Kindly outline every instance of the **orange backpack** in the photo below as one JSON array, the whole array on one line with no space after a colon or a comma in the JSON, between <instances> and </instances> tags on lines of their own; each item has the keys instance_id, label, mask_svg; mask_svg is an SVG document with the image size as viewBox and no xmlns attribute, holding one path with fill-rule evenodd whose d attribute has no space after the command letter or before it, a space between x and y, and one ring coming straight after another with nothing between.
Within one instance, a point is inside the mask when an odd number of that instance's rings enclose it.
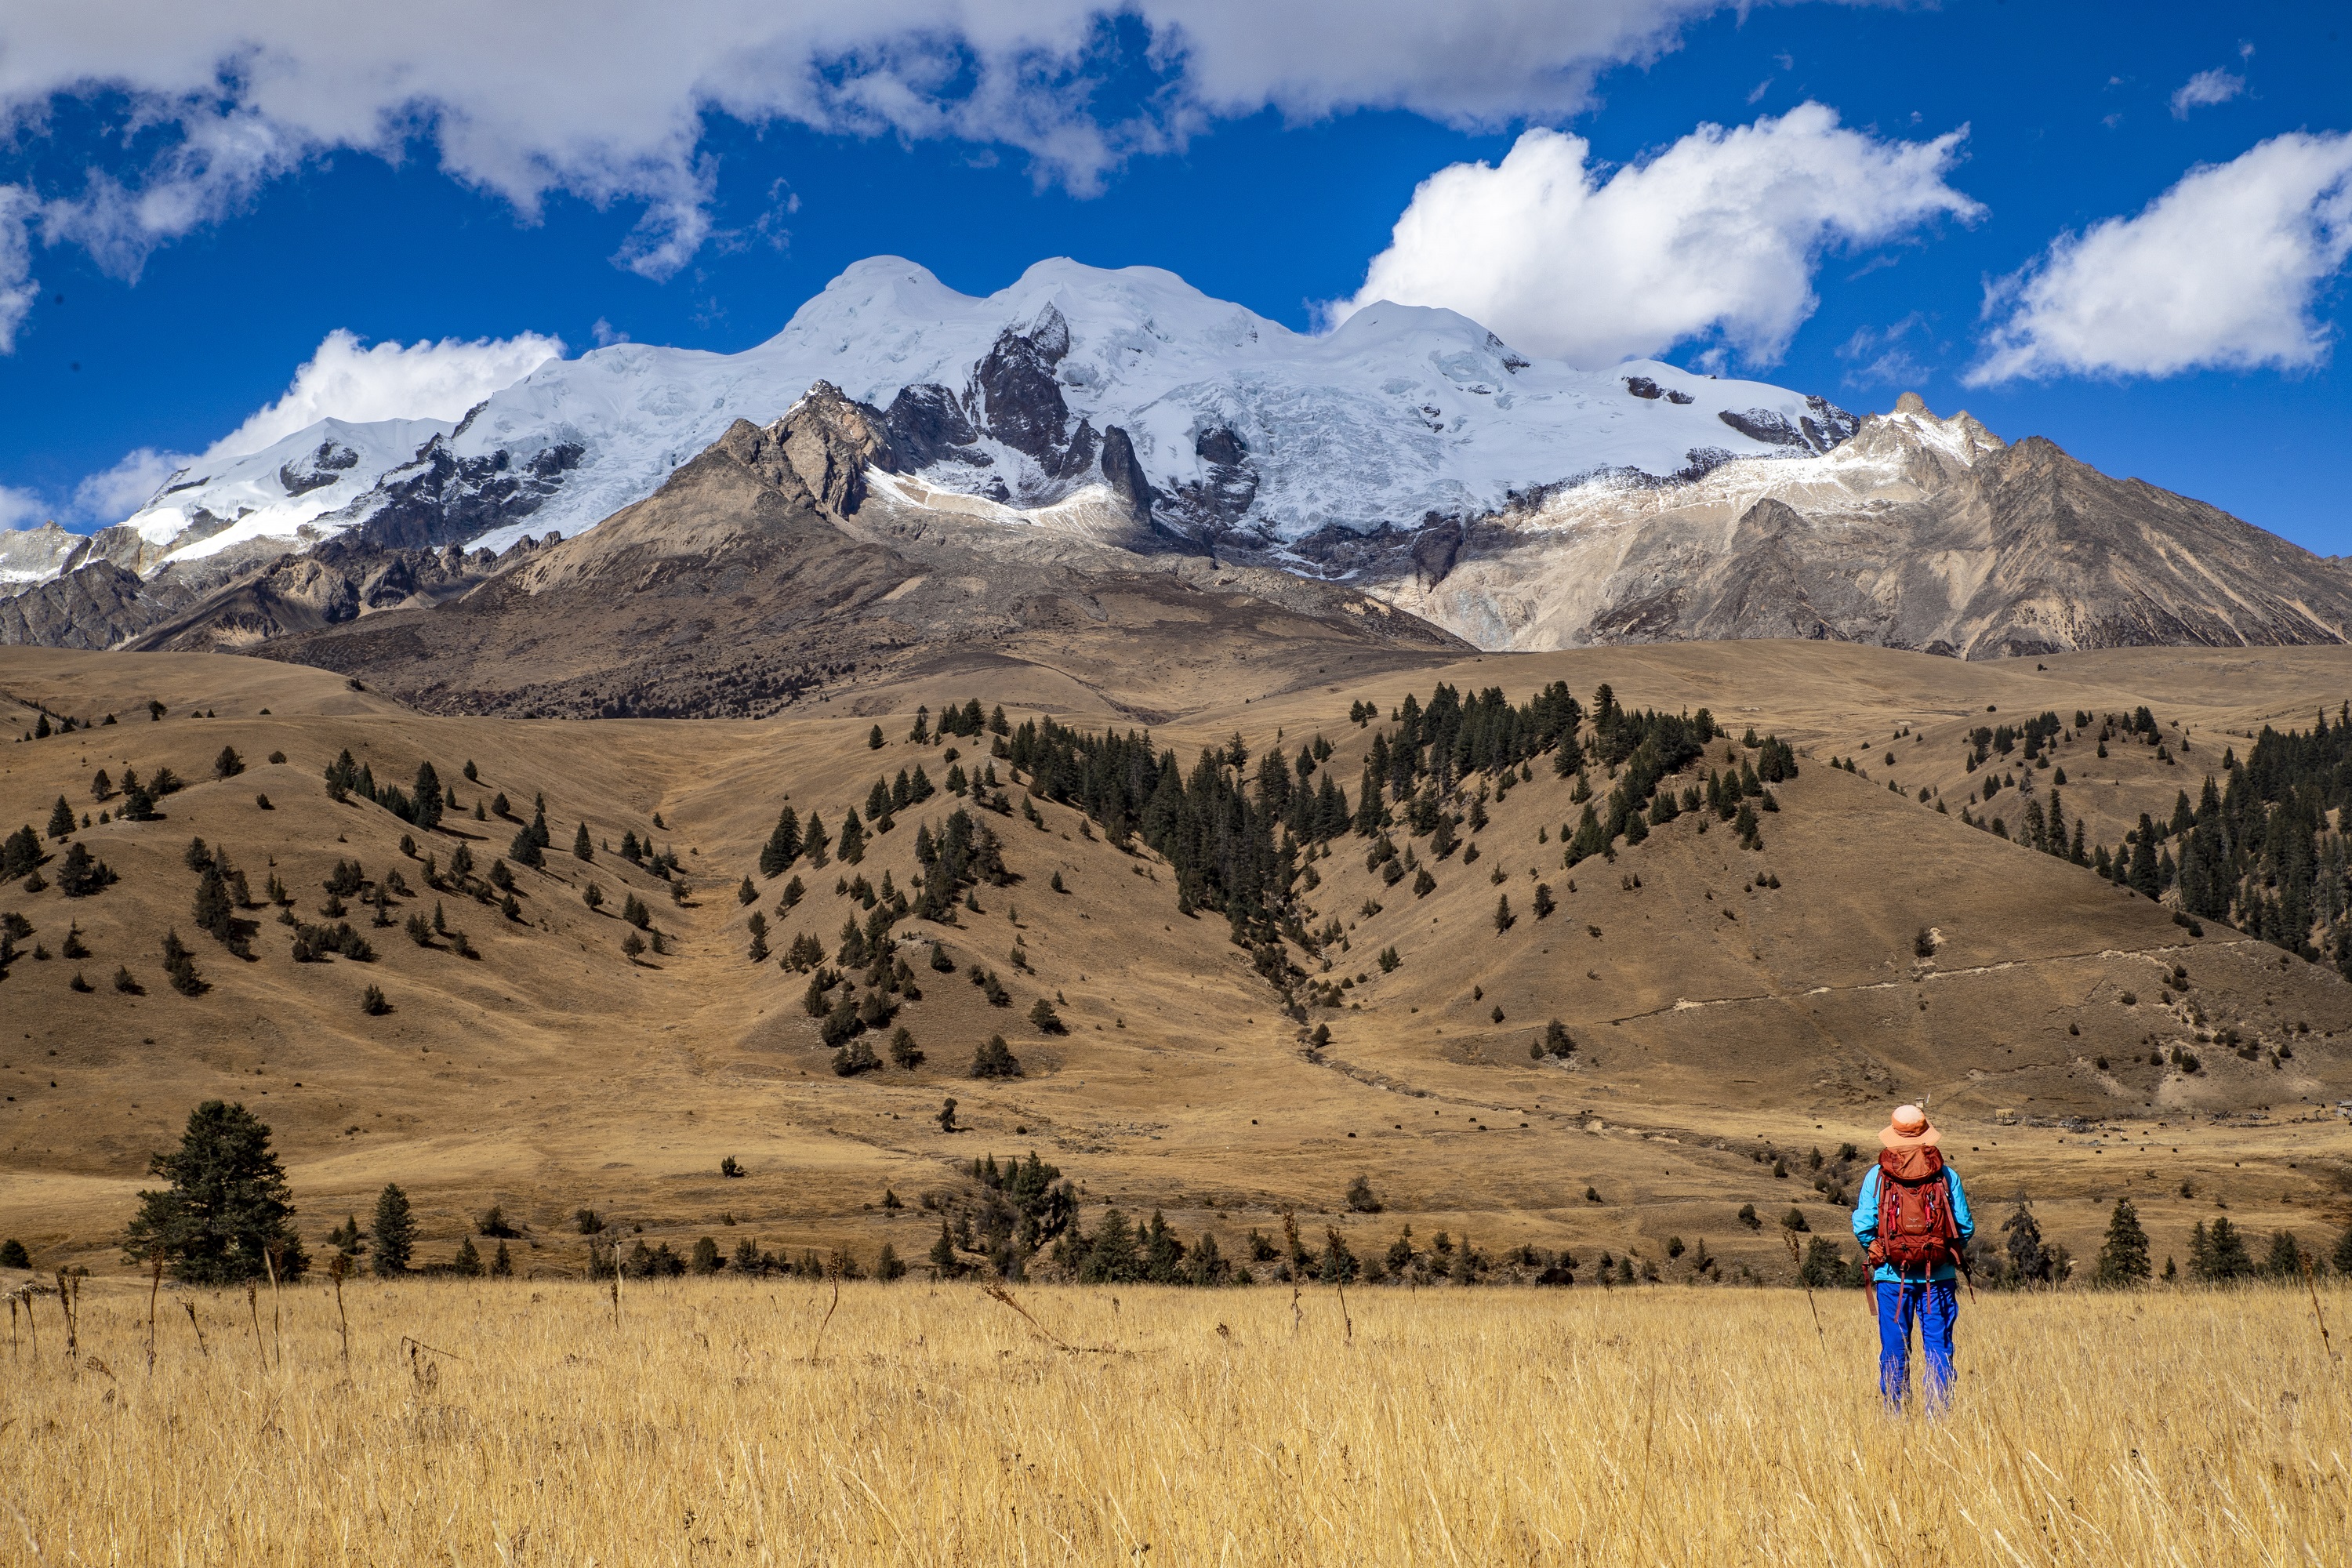
<instances>
[{"instance_id":1,"label":"orange backpack","mask_svg":"<svg viewBox=\"0 0 2352 1568\"><path fill-rule=\"evenodd\" d=\"M1876 1239L1870 1250L1873 1262L1889 1264L1908 1276L1915 1268L1926 1272L1941 1263L1958 1260L1958 1227L1952 1210L1945 1164L1937 1149L1930 1146L1883 1151L1878 1162L1881 1177Z\"/></svg>"}]
</instances>

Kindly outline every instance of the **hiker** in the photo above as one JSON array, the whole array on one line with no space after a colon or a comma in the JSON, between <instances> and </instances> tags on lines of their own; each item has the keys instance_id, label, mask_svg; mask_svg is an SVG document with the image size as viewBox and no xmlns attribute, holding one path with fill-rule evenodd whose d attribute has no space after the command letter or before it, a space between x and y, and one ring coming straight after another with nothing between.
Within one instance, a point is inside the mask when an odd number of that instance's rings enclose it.
<instances>
[{"instance_id":1,"label":"hiker","mask_svg":"<svg viewBox=\"0 0 2352 1568\"><path fill-rule=\"evenodd\" d=\"M1952 1374L1952 1334L1958 1309L1957 1275L1966 1266L1965 1247L1974 1230L1960 1176L1939 1154L1940 1136L1920 1107L1906 1103L1895 1108L1880 1137L1884 1151L1862 1184L1852 1218L1853 1231L1874 1266L1874 1287L1880 1335L1880 1384L1886 1401L1899 1410L1906 1396L1912 1323L1916 1319L1927 1362L1926 1395L1931 1412L1946 1405Z\"/></svg>"}]
</instances>

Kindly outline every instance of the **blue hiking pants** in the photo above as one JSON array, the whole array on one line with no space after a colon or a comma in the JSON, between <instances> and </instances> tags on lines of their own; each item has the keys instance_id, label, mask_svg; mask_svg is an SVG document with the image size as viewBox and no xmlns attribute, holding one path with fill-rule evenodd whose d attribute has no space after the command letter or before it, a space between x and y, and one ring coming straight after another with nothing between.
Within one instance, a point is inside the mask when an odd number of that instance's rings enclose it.
<instances>
[{"instance_id":1,"label":"blue hiking pants","mask_svg":"<svg viewBox=\"0 0 2352 1568\"><path fill-rule=\"evenodd\" d=\"M1887 1403L1900 1408L1908 1390L1909 1350L1913 1321L1916 1319L1927 1363L1925 1392L1928 1409L1938 1412L1947 1404L1953 1373L1953 1330L1958 1306L1956 1282L1946 1281L1877 1282L1875 1289L1880 1342L1880 1385Z\"/></svg>"}]
</instances>

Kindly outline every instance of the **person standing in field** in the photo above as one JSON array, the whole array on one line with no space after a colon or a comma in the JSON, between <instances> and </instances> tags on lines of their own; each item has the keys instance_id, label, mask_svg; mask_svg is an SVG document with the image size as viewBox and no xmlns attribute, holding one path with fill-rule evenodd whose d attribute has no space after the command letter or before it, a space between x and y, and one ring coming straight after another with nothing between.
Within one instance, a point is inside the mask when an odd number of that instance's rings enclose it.
<instances>
[{"instance_id":1,"label":"person standing in field","mask_svg":"<svg viewBox=\"0 0 2352 1568\"><path fill-rule=\"evenodd\" d=\"M1874 1289L1880 1337L1880 1386L1888 1404L1899 1409L1907 1395L1912 1323L1916 1321L1927 1362L1926 1399L1931 1412L1945 1407L1952 1377L1953 1330L1958 1310L1957 1279L1974 1226L1959 1174L1940 1156L1940 1136L1919 1106L1897 1106L1880 1137L1884 1151L1861 1184L1851 1224L1874 1268Z\"/></svg>"}]
</instances>

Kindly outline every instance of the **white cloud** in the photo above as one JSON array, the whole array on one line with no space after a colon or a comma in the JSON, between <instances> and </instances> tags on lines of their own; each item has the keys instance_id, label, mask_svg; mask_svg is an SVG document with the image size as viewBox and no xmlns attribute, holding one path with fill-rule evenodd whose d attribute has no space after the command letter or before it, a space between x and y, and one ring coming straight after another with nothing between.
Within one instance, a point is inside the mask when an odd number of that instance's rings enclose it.
<instances>
[{"instance_id":1,"label":"white cloud","mask_svg":"<svg viewBox=\"0 0 2352 1568\"><path fill-rule=\"evenodd\" d=\"M36 204L30 192L21 185L0 185L0 353L12 353L16 332L37 297L40 285L31 275L30 251L26 230L27 215Z\"/></svg>"},{"instance_id":2,"label":"white cloud","mask_svg":"<svg viewBox=\"0 0 2352 1568\"><path fill-rule=\"evenodd\" d=\"M0 484L0 532L36 527L51 514L43 500L32 491Z\"/></svg>"},{"instance_id":3,"label":"white cloud","mask_svg":"<svg viewBox=\"0 0 2352 1568\"><path fill-rule=\"evenodd\" d=\"M1928 321L1921 312L1914 311L1882 330L1861 326L1837 351L1837 356L1856 367L1845 376L1850 384L1896 384L1916 388L1931 374L1928 365L1912 352L1914 339L1929 336Z\"/></svg>"},{"instance_id":4,"label":"white cloud","mask_svg":"<svg viewBox=\"0 0 2352 1568\"><path fill-rule=\"evenodd\" d=\"M1378 300L1451 308L1480 321L1523 351L1594 366L1662 352L1675 343L1710 335L1755 363L1773 363L1816 305L1811 276L1826 249L1893 240L1943 215L1972 219L1980 208L1946 183L1964 131L1925 142L1889 141L1840 127L1832 110L1810 102L1781 117L1728 130L1706 124L1654 158L1601 179L1583 138L1546 130L1528 131L1498 165L1454 164L1423 183L1345 314Z\"/></svg>"},{"instance_id":5,"label":"white cloud","mask_svg":"<svg viewBox=\"0 0 2352 1568\"><path fill-rule=\"evenodd\" d=\"M0 17L0 123L37 136L55 100L120 92L129 103L121 142L163 150L92 171L83 190L42 195L44 237L85 246L117 273L131 277L152 249L239 208L265 184L340 148L394 157L422 137L452 177L507 198L528 221L550 192L643 206L642 221L616 261L656 279L676 271L709 237L715 163L701 151L704 114L715 110L757 124L784 121L841 133L957 138L1024 151L1041 177L1089 192L1126 156L1177 144L1210 119L1275 108L1296 119L1363 107L1401 109L1465 126L1558 117L1582 107L1594 69L1671 48L1679 26L1733 0L868 0L851 7L803 0L672 0L667 5L580 7L550 0L437 0L335 8L331 23L292 0L81 0L81 4L10 6ZM1139 32L1163 89L1123 118L1108 118L1097 94ZM0 322L27 268L11 261L0 211Z\"/></svg>"},{"instance_id":6,"label":"white cloud","mask_svg":"<svg viewBox=\"0 0 2352 1568\"><path fill-rule=\"evenodd\" d=\"M2135 217L2105 219L2081 235L2063 234L2035 263L1993 286L1985 311L1994 321L1983 358L1966 378L1972 385L2063 374L2166 376L2199 368L2307 368L2327 360L2333 333L2313 315L2318 293L2352 255L2352 136L2291 133L2261 143L2228 164L2196 167Z\"/></svg>"},{"instance_id":7,"label":"white cloud","mask_svg":"<svg viewBox=\"0 0 2352 1568\"><path fill-rule=\"evenodd\" d=\"M102 524L117 522L135 512L158 492L173 473L192 460L188 456L143 447L131 451L111 468L85 477L76 487L73 510L79 518Z\"/></svg>"},{"instance_id":8,"label":"white cloud","mask_svg":"<svg viewBox=\"0 0 2352 1568\"><path fill-rule=\"evenodd\" d=\"M285 395L252 416L205 454L213 458L257 451L325 417L358 422L396 418L457 419L488 395L514 384L547 360L562 356L562 342L527 331L510 339L379 343L365 348L353 333L339 329L327 335L311 359L298 369Z\"/></svg>"},{"instance_id":9,"label":"white cloud","mask_svg":"<svg viewBox=\"0 0 2352 1568\"><path fill-rule=\"evenodd\" d=\"M2196 73L2170 97L2171 110L2175 118L2185 120L2192 109L2226 103L2242 94L2246 87L2246 78L2218 68Z\"/></svg>"}]
</instances>

